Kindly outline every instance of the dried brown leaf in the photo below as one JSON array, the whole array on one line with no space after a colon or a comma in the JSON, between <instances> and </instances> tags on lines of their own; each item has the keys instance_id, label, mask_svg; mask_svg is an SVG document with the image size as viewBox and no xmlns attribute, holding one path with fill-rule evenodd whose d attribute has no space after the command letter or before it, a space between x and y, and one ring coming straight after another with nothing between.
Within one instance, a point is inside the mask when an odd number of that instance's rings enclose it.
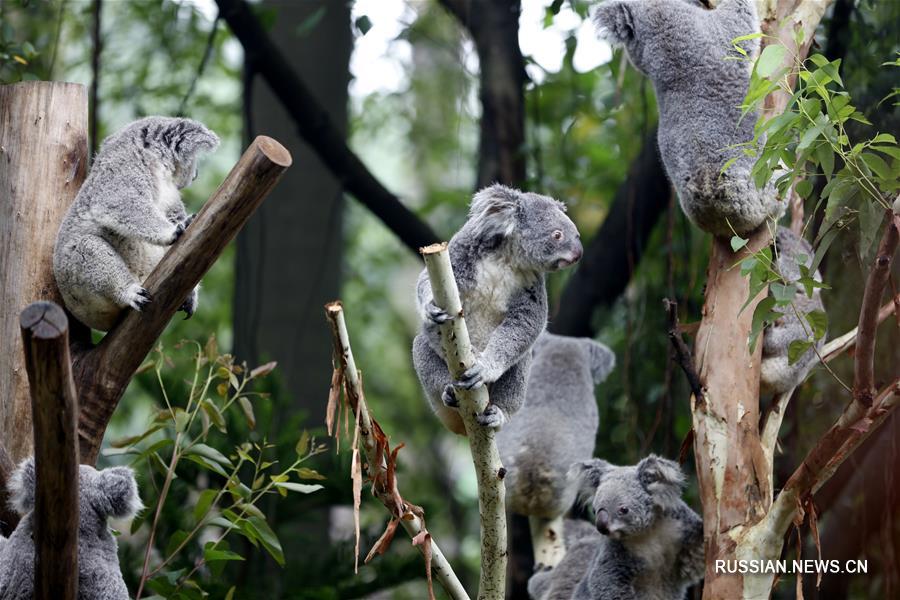
<instances>
[{"instance_id":1,"label":"dried brown leaf","mask_svg":"<svg viewBox=\"0 0 900 600\"><path fill-rule=\"evenodd\" d=\"M809 521L814 542L816 547L818 559L821 561L822 557L820 539L817 523L817 515L815 506L811 497L807 498L807 513L809 516ZM822 577L822 572L818 570L816 584L817 590L820 586Z\"/></svg>"},{"instance_id":2,"label":"dried brown leaf","mask_svg":"<svg viewBox=\"0 0 900 600\"><path fill-rule=\"evenodd\" d=\"M431 565L432 559L431 536L429 532L423 527L421 531L413 538L411 543L415 546L421 545L426 568L426 577L429 596L429 600L435 600L433 585Z\"/></svg>"},{"instance_id":3,"label":"dried brown leaf","mask_svg":"<svg viewBox=\"0 0 900 600\"><path fill-rule=\"evenodd\" d=\"M267 375L273 371L277 366L277 361L272 361L257 367L251 370L250 377L253 378L263 377Z\"/></svg>"},{"instance_id":4,"label":"dried brown leaf","mask_svg":"<svg viewBox=\"0 0 900 600\"><path fill-rule=\"evenodd\" d=\"M353 496L353 508L355 532L354 573L358 573L358 563L360 539L360 512L361 498L362 480L360 460L359 454L357 449L353 448L352 452L351 473Z\"/></svg>"},{"instance_id":5,"label":"dried brown leaf","mask_svg":"<svg viewBox=\"0 0 900 600\"><path fill-rule=\"evenodd\" d=\"M326 412L326 427L329 435L333 435L335 414L338 406L342 376L342 371L338 363L333 370Z\"/></svg>"},{"instance_id":6,"label":"dried brown leaf","mask_svg":"<svg viewBox=\"0 0 900 600\"><path fill-rule=\"evenodd\" d=\"M392 519L389 522L384 532L381 536L375 543L364 561L365 565L377 554L382 555L387 551L396 532L397 527L400 523L399 519Z\"/></svg>"}]
</instances>

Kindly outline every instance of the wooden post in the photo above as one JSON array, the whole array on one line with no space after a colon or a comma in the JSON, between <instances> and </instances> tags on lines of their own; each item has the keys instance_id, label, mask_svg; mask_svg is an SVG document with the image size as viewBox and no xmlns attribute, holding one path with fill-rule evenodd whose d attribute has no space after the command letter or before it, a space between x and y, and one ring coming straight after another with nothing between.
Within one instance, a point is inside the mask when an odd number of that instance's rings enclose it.
<instances>
[{"instance_id":1,"label":"wooden post","mask_svg":"<svg viewBox=\"0 0 900 600\"><path fill-rule=\"evenodd\" d=\"M143 284L154 299L142 312L127 311L121 321L107 334L96 348L76 357L74 368L80 396L79 436L82 463L94 464L109 420L133 375L186 297L253 213L292 162L290 153L274 139L260 135L252 143L182 236L169 250Z\"/></svg>"},{"instance_id":2,"label":"wooden post","mask_svg":"<svg viewBox=\"0 0 900 600\"><path fill-rule=\"evenodd\" d=\"M33 420L36 485L33 520L35 600L76 600L78 596L78 555L79 508L78 473L79 467L76 428L77 399L71 371L68 341L68 324L64 311L52 302L37 302L30 305L22 312L20 320L25 362L29 381Z\"/></svg>"},{"instance_id":3,"label":"wooden post","mask_svg":"<svg viewBox=\"0 0 900 600\"><path fill-rule=\"evenodd\" d=\"M11 460L16 463L32 453L30 400L19 336L18 314L34 300L49 300L62 303L52 275L52 251L59 224L83 182L87 169L87 95L83 85L58 82L24 82L0 86L0 341L0 438Z\"/></svg>"}]
</instances>

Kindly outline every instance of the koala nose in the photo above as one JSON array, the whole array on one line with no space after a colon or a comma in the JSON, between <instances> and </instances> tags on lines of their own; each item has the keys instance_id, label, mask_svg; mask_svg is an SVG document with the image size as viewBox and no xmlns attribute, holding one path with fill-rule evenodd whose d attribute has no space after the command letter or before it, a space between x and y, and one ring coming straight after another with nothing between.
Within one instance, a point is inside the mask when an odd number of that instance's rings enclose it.
<instances>
[{"instance_id":1,"label":"koala nose","mask_svg":"<svg viewBox=\"0 0 900 600\"><path fill-rule=\"evenodd\" d=\"M600 533L607 535L609 534L609 515L606 509L602 509L597 512L596 526Z\"/></svg>"},{"instance_id":2,"label":"koala nose","mask_svg":"<svg viewBox=\"0 0 900 600\"><path fill-rule=\"evenodd\" d=\"M583 255L583 247L579 241L573 250L573 263L578 262Z\"/></svg>"}]
</instances>

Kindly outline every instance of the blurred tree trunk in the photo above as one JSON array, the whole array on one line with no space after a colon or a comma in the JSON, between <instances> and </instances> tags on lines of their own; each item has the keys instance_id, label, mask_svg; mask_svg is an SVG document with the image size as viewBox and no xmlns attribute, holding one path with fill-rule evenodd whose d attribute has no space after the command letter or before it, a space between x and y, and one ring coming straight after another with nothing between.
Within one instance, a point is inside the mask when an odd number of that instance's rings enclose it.
<instances>
[{"instance_id":1,"label":"blurred tree trunk","mask_svg":"<svg viewBox=\"0 0 900 600\"><path fill-rule=\"evenodd\" d=\"M338 296L342 248L343 193L341 185L307 144L294 134L295 126L286 110L264 82L247 71L245 79L244 103L245 129L248 139L260 133L278 136L293 155L296 167L288 172L238 238L234 310L234 355L253 364L275 359L283 376L281 394L275 400L268 437L274 441L289 414L305 414L304 427L322 427L331 372L330 359L331 336L322 319L322 305ZM352 46L348 3L317 0L293 3L265 0L260 7L278 14L269 35L341 130L346 133L350 51ZM323 546L309 541L326 542L329 515L322 513L304 522L302 535L282 535L282 540L295 539L290 555L307 558Z\"/></svg>"}]
</instances>

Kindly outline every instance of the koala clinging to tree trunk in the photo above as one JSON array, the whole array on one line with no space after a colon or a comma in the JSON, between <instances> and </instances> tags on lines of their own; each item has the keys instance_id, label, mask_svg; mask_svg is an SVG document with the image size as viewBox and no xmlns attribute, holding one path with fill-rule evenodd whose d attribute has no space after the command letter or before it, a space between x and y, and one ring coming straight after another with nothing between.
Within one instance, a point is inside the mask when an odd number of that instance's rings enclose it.
<instances>
[{"instance_id":1,"label":"koala clinging to tree trunk","mask_svg":"<svg viewBox=\"0 0 900 600\"><path fill-rule=\"evenodd\" d=\"M702 519L680 498L685 477L677 463L651 454L634 466L615 466L599 459L575 464L569 472L580 497L588 499L595 515L596 527L602 536L595 537L578 529L577 540L555 568L535 573L529 581L529 594L537 600L682 600L688 587L701 579L705 569ZM567 523L566 534L571 533Z\"/></svg>"},{"instance_id":2,"label":"koala clinging to tree trunk","mask_svg":"<svg viewBox=\"0 0 900 600\"><path fill-rule=\"evenodd\" d=\"M105 139L94 161L87 178L60 226L54 251L54 275L67 309L79 320L92 328L109 331L125 307L139 310L152 300L142 284L170 246L177 240L193 219L187 214L179 192L196 178L198 156L215 148L219 142L218 137L199 122L184 118L148 117L132 123ZM198 294L195 288L180 308L190 317L197 308Z\"/></svg>"},{"instance_id":3,"label":"koala clinging to tree trunk","mask_svg":"<svg viewBox=\"0 0 900 600\"><path fill-rule=\"evenodd\" d=\"M774 185L770 182L760 191L750 176L755 157L746 155L738 145L753 140L756 114L749 114L741 118L741 107L749 85L750 71L746 62L726 59L734 55L732 39L759 31L759 24L753 0L723 0L715 10L706 10L697 3L684 0L611 0L600 4L593 15L603 37L624 46L633 65L651 80L655 88L659 110L658 142L666 171L677 191L682 208L691 221L703 230L719 236L743 235L755 230L768 218L777 218L784 211L784 204L778 200ZM739 42L750 57L759 51L759 38ZM722 168L731 160L735 161L722 173Z\"/></svg>"},{"instance_id":4,"label":"koala clinging to tree trunk","mask_svg":"<svg viewBox=\"0 0 900 600\"><path fill-rule=\"evenodd\" d=\"M469 389L482 384L488 385L490 403L477 420L483 426L499 428L518 410L524 399L532 346L547 322L547 298L544 273L571 266L581 258L582 247L576 227L566 215L564 204L546 196L518 191L501 185L493 185L474 194L468 220L449 242L449 253L472 344L477 356L476 364L457 382L452 381L444 358L439 335L439 325L453 317L435 305L427 271L423 270L417 285L417 304L424 325L412 344L414 365L427 396L442 422L454 433L466 434L457 410L456 387Z\"/></svg>"},{"instance_id":5,"label":"koala clinging to tree trunk","mask_svg":"<svg viewBox=\"0 0 900 600\"><path fill-rule=\"evenodd\" d=\"M523 413L498 432L496 440L502 463L507 471L505 478L507 507L513 512L531 517L533 539L546 526L559 536L562 515L571 507L575 499L575 489L568 484L566 472L573 463L590 459L593 455L599 422L594 386L605 380L615 365L615 355L608 347L591 339L559 336L544 331L534 345ZM547 557L539 556L535 560L542 563ZM558 523L547 523L559 519Z\"/></svg>"},{"instance_id":6,"label":"koala clinging to tree trunk","mask_svg":"<svg viewBox=\"0 0 900 600\"><path fill-rule=\"evenodd\" d=\"M762 391L775 394L783 393L801 384L818 361L817 350L821 350L825 340L825 335L814 341L813 326L801 321L797 313L805 319L812 313L821 313L824 317L824 308L819 287L812 287L810 296L800 280L803 276L800 266L804 266L809 278L821 283L820 272L808 273L814 258L814 252L809 243L787 228L779 227L775 238L776 260L777 269L786 282L798 286L791 306L774 308L782 314L777 320L766 327L763 333L763 341L760 382ZM791 342L814 342L816 351L810 345L792 364L789 355Z\"/></svg>"},{"instance_id":7,"label":"koala clinging to tree trunk","mask_svg":"<svg viewBox=\"0 0 900 600\"><path fill-rule=\"evenodd\" d=\"M79 469L79 519L78 544L79 600L129 600L128 591L120 570L115 537L111 534L107 522L108 517L132 518L142 507L132 469L122 467L115 467L98 471L91 466L81 465ZM34 596L34 568L33 513L36 481L34 459L30 458L22 462L10 479L12 505L23 518L8 540L0 543L0 600L31 600Z\"/></svg>"}]
</instances>

